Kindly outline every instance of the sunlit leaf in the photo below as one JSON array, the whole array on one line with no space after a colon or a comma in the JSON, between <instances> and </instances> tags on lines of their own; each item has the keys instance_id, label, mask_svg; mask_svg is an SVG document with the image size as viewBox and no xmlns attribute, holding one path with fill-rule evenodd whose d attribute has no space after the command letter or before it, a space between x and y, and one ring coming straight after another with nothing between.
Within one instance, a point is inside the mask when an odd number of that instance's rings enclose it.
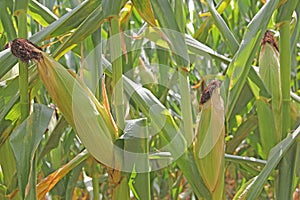
<instances>
[{"instance_id":1,"label":"sunlit leaf","mask_svg":"<svg viewBox=\"0 0 300 200\"><path fill-rule=\"evenodd\" d=\"M147 22L152 26L157 26L154 15L151 5L150 0L132 0L133 4L143 19Z\"/></svg>"},{"instance_id":2,"label":"sunlit leaf","mask_svg":"<svg viewBox=\"0 0 300 200\"><path fill-rule=\"evenodd\" d=\"M279 0L269 1L259 11L249 24L246 33L244 34L244 38L240 46L228 68L228 76L230 80L229 87L228 101L226 101L227 106L226 110L229 116L231 115L237 100L241 93L242 88L246 81L245 77L247 77L249 73L252 62L257 50L260 43L262 37L274 10L275 10Z\"/></svg>"},{"instance_id":3,"label":"sunlit leaf","mask_svg":"<svg viewBox=\"0 0 300 200\"><path fill-rule=\"evenodd\" d=\"M299 137L300 130L299 126L294 132L290 134L283 140L274 147L270 152L269 157L267 161L267 163L263 169L254 181L249 185L249 189L246 193L246 199L252 200L257 199L259 195L263 188L263 184L267 181L268 177L278 164L279 162L293 144L297 141L297 137Z\"/></svg>"}]
</instances>

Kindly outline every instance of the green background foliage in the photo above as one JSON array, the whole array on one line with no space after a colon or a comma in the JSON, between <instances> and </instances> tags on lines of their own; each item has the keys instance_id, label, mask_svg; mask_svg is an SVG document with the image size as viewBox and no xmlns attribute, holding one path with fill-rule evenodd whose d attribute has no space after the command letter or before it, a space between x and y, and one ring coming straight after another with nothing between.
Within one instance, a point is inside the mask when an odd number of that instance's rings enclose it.
<instances>
[{"instance_id":1,"label":"green background foliage","mask_svg":"<svg viewBox=\"0 0 300 200\"><path fill-rule=\"evenodd\" d=\"M299 70L300 2L293 0L175 0L67 0L41 1L33 0L21 1L1 0L0 12L0 199L126 199L219 199L222 195L222 199L291 199L296 198L296 188L300 189L300 150L299 146L300 82ZM47 62L19 62L4 45L16 38L27 38L43 48L43 55ZM212 107L206 110L200 104L201 94L211 80L220 80L220 86L212 101L207 102ZM148 155L141 160L126 163L127 156L118 154L117 158L111 155L112 149L103 149L111 144L123 150ZM218 137L211 144L216 144L205 159L199 157L199 149L208 145L194 139L196 133L199 140L210 134ZM264 47L260 44L267 30L271 30L279 44L279 54L269 45ZM101 161L102 156L117 160L116 170ZM203 170L217 163L216 172ZM80 94L74 95L74 85L80 85ZM214 102L224 103L220 112ZM53 75L46 77L49 69L53 70ZM88 120L92 115L95 120ZM149 164L152 170L147 170Z\"/></svg>"}]
</instances>

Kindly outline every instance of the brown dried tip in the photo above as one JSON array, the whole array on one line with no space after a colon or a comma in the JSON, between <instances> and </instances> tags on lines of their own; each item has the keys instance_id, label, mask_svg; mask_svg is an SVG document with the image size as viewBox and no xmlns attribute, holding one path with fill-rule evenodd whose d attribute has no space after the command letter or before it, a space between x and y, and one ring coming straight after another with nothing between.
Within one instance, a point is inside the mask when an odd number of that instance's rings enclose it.
<instances>
[{"instance_id":1,"label":"brown dried tip","mask_svg":"<svg viewBox=\"0 0 300 200\"><path fill-rule=\"evenodd\" d=\"M213 79L202 93L201 95L200 104L204 104L206 102L211 98L213 90L217 88L217 86L218 88L220 83L218 82L220 81L214 80Z\"/></svg>"},{"instance_id":2,"label":"brown dried tip","mask_svg":"<svg viewBox=\"0 0 300 200\"><path fill-rule=\"evenodd\" d=\"M275 48L279 53L279 49L278 44L274 37L272 32L268 30L265 32L265 33L261 43L261 45L265 45L263 44L268 43L274 47L275 47Z\"/></svg>"},{"instance_id":3,"label":"brown dried tip","mask_svg":"<svg viewBox=\"0 0 300 200\"><path fill-rule=\"evenodd\" d=\"M18 38L8 43L5 47L5 48L9 48L10 46L12 54L18 58L22 61L28 63L30 59L31 60L39 60L42 58L42 54L41 53L42 49L38 46L34 44L26 39L22 38Z\"/></svg>"}]
</instances>

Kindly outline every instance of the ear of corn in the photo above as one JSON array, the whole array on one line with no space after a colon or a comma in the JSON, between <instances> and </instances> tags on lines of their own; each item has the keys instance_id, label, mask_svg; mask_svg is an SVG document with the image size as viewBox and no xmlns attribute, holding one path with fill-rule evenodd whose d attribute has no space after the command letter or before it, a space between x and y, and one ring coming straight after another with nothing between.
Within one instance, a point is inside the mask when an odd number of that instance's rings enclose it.
<instances>
[{"instance_id":1,"label":"ear of corn","mask_svg":"<svg viewBox=\"0 0 300 200\"><path fill-rule=\"evenodd\" d=\"M106 107L106 106L99 102L82 81L74 73L67 70L56 61L45 53L41 51L42 58L38 60L34 60L37 64L39 76L44 83L45 86L50 95L68 122L76 131L83 144L92 155L101 162L111 167L115 165L115 162L122 162L120 160L116 161L113 152L113 142L117 135L117 129L113 119Z\"/></svg>"},{"instance_id":2,"label":"ear of corn","mask_svg":"<svg viewBox=\"0 0 300 200\"><path fill-rule=\"evenodd\" d=\"M271 94L271 109L267 102L262 99L257 101L257 110L258 114L260 135L263 147L267 154L272 147L281 140L281 124L279 123L281 120L281 111L282 97L281 88L280 71L279 54L277 44L271 32L267 31L262 42L262 45L259 58L259 63L260 67L259 71L261 78L266 86L269 90ZM274 127L265 127L266 123L267 124Z\"/></svg>"},{"instance_id":3,"label":"ear of corn","mask_svg":"<svg viewBox=\"0 0 300 200\"><path fill-rule=\"evenodd\" d=\"M195 159L197 163L198 168L206 185L210 191L213 199L223 199L224 175L224 137L225 133L224 126L224 104L222 99L220 95L220 89L216 87L213 91L210 99L203 104L203 108L200 114L199 120L197 126L197 131L196 140L194 146L194 153Z\"/></svg>"}]
</instances>

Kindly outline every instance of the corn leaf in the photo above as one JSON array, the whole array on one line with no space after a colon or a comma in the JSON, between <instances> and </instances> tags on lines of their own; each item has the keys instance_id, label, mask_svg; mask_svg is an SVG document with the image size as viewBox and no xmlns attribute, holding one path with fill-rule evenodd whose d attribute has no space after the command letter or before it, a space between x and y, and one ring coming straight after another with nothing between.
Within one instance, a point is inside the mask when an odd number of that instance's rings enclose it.
<instances>
[{"instance_id":1,"label":"corn leaf","mask_svg":"<svg viewBox=\"0 0 300 200\"><path fill-rule=\"evenodd\" d=\"M157 26L154 15L151 5L150 0L132 0L133 4L137 10L138 12L144 20L152 26Z\"/></svg>"},{"instance_id":2,"label":"corn leaf","mask_svg":"<svg viewBox=\"0 0 300 200\"><path fill-rule=\"evenodd\" d=\"M34 104L34 109L32 114L13 132L10 138L10 142L12 147L17 164L18 173L17 173L20 192L23 200L25 196L25 190L31 175L36 176L32 172L36 166L35 166L33 162L37 148L47 128L51 117L53 112L54 111L43 105Z\"/></svg>"},{"instance_id":3,"label":"corn leaf","mask_svg":"<svg viewBox=\"0 0 300 200\"><path fill-rule=\"evenodd\" d=\"M176 18L172 9L167 1L152 0L151 2L153 7L154 12L156 15L159 23L163 29L164 32L170 41L169 44L170 48L172 51L174 55L174 57L178 65L178 66L183 67L188 67L187 66L189 62L189 58L187 52L187 48L185 42L184 34L180 32L180 29L177 23Z\"/></svg>"},{"instance_id":4,"label":"corn leaf","mask_svg":"<svg viewBox=\"0 0 300 200\"><path fill-rule=\"evenodd\" d=\"M124 149L126 153L124 157L126 169L131 169L130 172L132 172L130 182L131 180L131 190L135 192L135 197L138 199L151 199L151 195L150 178L149 155L148 139L149 137L147 127L147 118L138 119L126 121L126 125L125 127L124 134L122 137L124 140Z\"/></svg>"},{"instance_id":5,"label":"corn leaf","mask_svg":"<svg viewBox=\"0 0 300 200\"><path fill-rule=\"evenodd\" d=\"M3 0L2 2L1 0L0 13L0 20L2 25L4 29L7 34L8 40L12 40L17 37L16 31L14 28L14 22L13 17L8 13L12 13L14 8L13 2L9 0Z\"/></svg>"},{"instance_id":6,"label":"corn leaf","mask_svg":"<svg viewBox=\"0 0 300 200\"><path fill-rule=\"evenodd\" d=\"M76 167L81 163L86 160L89 156L89 153L86 151L88 150L84 150L75 157L72 160L49 175L41 181L39 183L37 186L37 195L38 199L44 199L46 194L63 178L64 178L66 174Z\"/></svg>"},{"instance_id":7,"label":"corn leaf","mask_svg":"<svg viewBox=\"0 0 300 200\"><path fill-rule=\"evenodd\" d=\"M228 76L230 80L228 92L228 99L226 102L226 113L228 114L228 118L230 118L235 105L243 87L246 82L245 76L246 78L249 73L253 59L257 50L262 37L264 32L265 31L274 10L275 10L279 0L272 1L268 1L259 11L249 24L245 33L244 38L239 48L229 66L228 71Z\"/></svg>"},{"instance_id":8,"label":"corn leaf","mask_svg":"<svg viewBox=\"0 0 300 200\"><path fill-rule=\"evenodd\" d=\"M30 40L31 41L36 43L41 41L45 38L58 36L69 32L76 27L92 12L100 3L99 1L95 0L87 0L89 1L85 1L80 4L70 12L64 15L60 18L52 23L48 26L35 34L29 38Z\"/></svg>"},{"instance_id":9,"label":"corn leaf","mask_svg":"<svg viewBox=\"0 0 300 200\"><path fill-rule=\"evenodd\" d=\"M58 20L58 17L53 13L46 7L37 1L36 0L32 0L31 2L30 0L28 14L35 20L44 27L45 27L57 20Z\"/></svg>"},{"instance_id":10,"label":"corn leaf","mask_svg":"<svg viewBox=\"0 0 300 200\"><path fill-rule=\"evenodd\" d=\"M253 200L257 199L259 195L263 188L263 186L272 172L278 164L280 160L284 157L292 145L297 141L297 136L299 139L300 127L299 125L296 130L292 133L287 136L286 138L279 143L271 150L266 164L262 171L259 174L255 180L251 184L246 192L246 197L245 199L249 200Z\"/></svg>"},{"instance_id":11,"label":"corn leaf","mask_svg":"<svg viewBox=\"0 0 300 200\"><path fill-rule=\"evenodd\" d=\"M104 20L109 18L113 16L118 16L119 13L122 5L124 4L124 0L115 0L117 1L104 0L99 6L94 8L94 9L78 27L74 33L65 41L57 48L53 54L53 56L59 58L63 55L68 51L75 47L78 43L98 29L104 21Z\"/></svg>"},{"instance_id":12,"label":"corn leaf","mask_svg":"<svg viewBox=\"0 0 300 200\"><path fill-rule=\"evenodd\" d=\"M239 46L237 41L227 25L221 16L218 12L214 5L212 0L207 0L208 9L212 15L212 19L213 18L216 25L220 30L221 34L222 34L225 41L230 48L231 52L234 53L236 52ZM228 6L228 1L227 4ZM224 4L226 5L225 2Z\"/></svg>"},{"instance_id":13,"label":"corn leaf","mask_svg":"<svg viewBox=\"0 0 300 200\"><path fill-rule=\"evenodd\" d=\"M0 72L0 77L2 77L13 67L17 60L12 54L11 54L9 49L5 50L0 52L0 67L1 65Z\"/></svg>"},{"instance_id":14,"label":"corn leaf","mask_svg":"<svg viewBox=\"0 0 300 200\"><path fill-rule=\"evenodd\" d=\"M3 187L2 187L4 191L1 191L0 198L4 199L8 199L6 195L14 190L15 187L19 187L17 186L16 173L16 161L14 157L14 153L12 150L9 140L6 140L0 147L0 154L1 156L0 163L3 175L4 174L6 175L3 177L3 181L2 183ZM21 199L21 196L19 192L16 196L16 198ZM0 129L4 128L3 125L3 123L1 123L1 127ZM6 187L6 189L4 185L8 186ZM5 195L6 197L7 198L4 198ZM2 134L3 136L3 131ZM3 198L2 197L3 194Z\"/></svg>"}]
</instances>

